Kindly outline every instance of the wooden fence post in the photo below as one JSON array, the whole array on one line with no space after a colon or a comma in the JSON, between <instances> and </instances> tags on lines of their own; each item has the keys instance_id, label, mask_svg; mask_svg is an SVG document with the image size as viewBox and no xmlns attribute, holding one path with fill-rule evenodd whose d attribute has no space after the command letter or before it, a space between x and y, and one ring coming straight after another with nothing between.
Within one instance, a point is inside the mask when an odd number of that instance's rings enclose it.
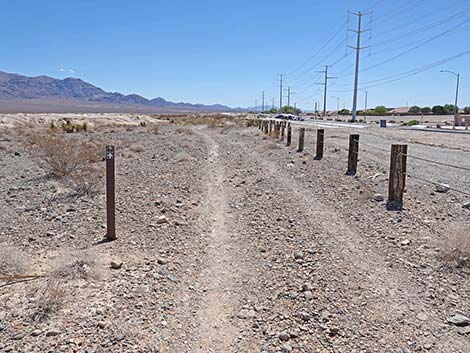
<instances>
[{"instance_id":1,"label":"wooden fence post","mask_svg":"<svg viewBox=\"0 0 470 353\"><path fill-rule=\"evenodd\" d=\"M106 239L109 241L116 240L115 219L115 150L114 146L106 146L106 192L107 214L107 228Z\"/></svg>"},{"instance_id":2,"label":"wooden fence post","mask_svg":"<svg viewBox=\"0 0 470 353\"><path fill-rule=\"evenodd\" d=\"M272 134L273 126L273 121L271 120L269 120L269 132L270 136Z\"/></svg>"},{"instance_id":3,"label":"wooden fence post","mask_svg":"<svg viewBox=\"0 0 470 353\"><path fill-rule=\"evenodd\" d=\"M305 131L305 128L300 128L299 131L299 143L297 152L302 152L304 149Z\"/></svg>"},{"instance_id":4,"label":"wooden fence post","mask_svg":"<svg viewBox=\"0 0 470 353\"><path fill-rule=\"evenodd\" d=\"M359 150L359 135L357 134L351 134L349 137L349 143L348 160L348 164L347 175L355 175L357 171L358 156Z\"/></svg>"},{"instance_id":5,"label":"wooden fence post","mask_svg":"<svg viewBox=\"0 0 470 353\"><path fill-rule=\"evenodd\" d=\"M390 174L389 177L389 193L387 205L387 208L393 210L400 210L403 206L403 197L405 189L406 181L407 145L395 145L397 144L391 146Z\"/></svg>"},{"instance_id":6,"label":"wooden fence post","mask_svg":"<svg viewBox=\"0 0 470 353\"><path fill-rule=\"evenodd\" d=\"M290 146L291 145L292 135L292 128L289 123L287 127L287 139L286 146Z\"/></svg>"},{"instance_id":7,"label":"wooden fence post","mask_svg":"<svg viewBox=\"0 0 470 353\"><path fill-rule=\"evenodd\" d=\"M286 125L285 122L282 122L281 125L281 136L280 138L282 143L284 141L285 133L285 129Z\"/></svg>"},{"instance_id":8,"label":"wooden fence post","mask_svg":"<svg viewBox=\"0 0 470 353\"><path fill-rule=\"evenodd\" d=\"M316 154L315 158L316 160L320 160L323 158L324 142L324 129L318 129L317 132Z\"/></svg>"},{"instance_id":9,"label":"wooden fence post","mask_svg":"<svg viewBox=\"0 0 470 353\"><path fill-rule=\"evenodd\" d=\"M265 135L266 134L268 134L268 122L266 119L263 123L263 127Z\"/></svg>"}]
</instances>

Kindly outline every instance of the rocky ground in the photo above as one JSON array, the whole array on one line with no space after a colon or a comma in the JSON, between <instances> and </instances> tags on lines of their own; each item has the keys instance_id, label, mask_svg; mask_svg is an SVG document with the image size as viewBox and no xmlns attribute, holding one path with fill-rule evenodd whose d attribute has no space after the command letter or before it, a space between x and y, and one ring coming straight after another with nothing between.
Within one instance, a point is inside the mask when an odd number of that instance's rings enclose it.
<instances>
[{"instance_id":1,"label":"rocky ground","mask_svg":"<svg viewBox=\"0 0 470 353\"><path fill-rule=\"evenodd\" d=\"M384 151L361 145L358 177L346 176L348 130L328 129L324 159L314 160L314 129L307 131L305 152L296 153L297 129L291 147L261 133L257 128L227 122L224 127L200 125L163 125L156 130L149 126L102 127L65 136L98 145L115 144L117 151L117 241L101 242L106 231L104 191L94 196L77 196L60 180L51 177L34 161L34 150L26 142L37 132L28 127L3 129L0 135L0 275L41 275L37 278L0 281L0 352L259 352L469 352L470 342L470 268L456 265L446 254L452 252L452 239L468 235L470 210L461 206L470 198L454 191L436 193L434 185L409 178L404 211L386 211L388 160ZM364 132L364 142L388 151L391 140L414 139L416 146L433 149L426 137L402 135L377 129ZM444 141L450 152L466 153L459 148L465 136ZM436 166L431 179L436 179L443 168ZM104 161L96 163L103 170Z\"/></svg>"}]
</instances>

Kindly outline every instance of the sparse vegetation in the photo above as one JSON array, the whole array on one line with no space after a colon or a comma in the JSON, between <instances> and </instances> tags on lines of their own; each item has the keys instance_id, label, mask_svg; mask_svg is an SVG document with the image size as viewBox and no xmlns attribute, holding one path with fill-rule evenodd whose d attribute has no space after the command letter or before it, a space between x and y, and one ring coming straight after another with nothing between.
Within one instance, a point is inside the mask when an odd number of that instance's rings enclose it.
<instances>
[{"instance_id":1,"label":"sparse vegetation","mask_svg":"<svg viewBox=\"0 0 470 353\"><path fill-rule=\"evenodd\" d=\"M25 274L28 268L28 262L27 258L20 249L10 246L0 245L0 275L5 276L11 276Z\"/></svg>"},{"instance_id":2,"label":"sparse vegetation","mask_svg":"<svg viewBox=\"0 0 470 353\"><path fill-rule=\"evenodd\" d=\"M31 149L37 163L41 167L51 175L61 178L74 174L81 173L88 168L88 165L97 161L99 157L96 145L65 138L63 134L57 133L49 133L45 135L39 135L32 137L31 144Z\"/></svg>"},{"instance_id":3,"label":"sparse vegetation","mask_svg":"<svg viewBox=\"0 0 470 353\"><path fill-rule=\"evenodd\" d=\"M81 279L86 280L99 278L101 276L99 256L93 251L89 250L87 251L78 251L66 254L57 258L54 262L51 269L49 277L58 281L62 280L66 280L68 281Z\"/></svg>"},{"instance_id":4,"label":"sparse vegetation","mask_svg":"<svg viewBox=\"0 0 470 353\"><path fill-rule=\"evenodd\" d=\"M450 266L459 268L464 267L470 267L470 236L466 226L457 224L451 229L443 242L441 246L442 247L441 256L444 261Z\"/></svg>"},{"instance_id":5,"label":"sparse vegetation","mask_svg":"<svg viewBox=\"0 0 470 353\"><path fill-rule=\"evenodd\" d=\"M182 152L178 152L175 156L175 161L178 162L188 161L191 160L192 156L187 153L183 151Z\"/></svg>"},{"instance_id":6,"label":"sparse vegetation","mask_svg":"<svg viewBox=\"0 0 470 353\"><path fill-rule=\"evenodd\" d=\"M33 304L33 308L30 315L31 319L36 322L40 321L39 322L47 320L52 315L58 311L63 304L65 299L66 293L64 286L62 282L58 280L53 278L49 278L46 283L45 287L41 290L36 293L37 297Z\"/></svg>"}]
</instances>

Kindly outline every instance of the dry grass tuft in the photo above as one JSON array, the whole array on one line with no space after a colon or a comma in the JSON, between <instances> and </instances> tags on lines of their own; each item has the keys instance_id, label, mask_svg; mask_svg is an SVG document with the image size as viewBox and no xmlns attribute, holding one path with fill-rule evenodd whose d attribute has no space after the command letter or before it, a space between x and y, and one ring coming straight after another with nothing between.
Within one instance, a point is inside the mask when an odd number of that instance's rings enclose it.
<instances>
[{"instance_id":1,"label":"dry grass tuft","mask_svg":"<svg viewBox=\"0 0 470 353\"><path fill-rule=\"evenodd\" d=\"M134 145L129 148L129 150L135 153L140 153L144 152L144 147L141 145Z\"/></svg>"},{"instance_id":2,"label":"dry grass tuft","mask_svg":"<svg viewBox=\"0 0 470 353\"><path fill-rule=\"evenodd\" d=\"M103 265L99 255L95 252L90 250L85 250L83 251L78 251L66 254L57 258L54 262L51 268L50 275L49 273L50 278L60 281L65 280L69 281L82 279L83 280L99 279L102 275L102 271Z\"/></svg>"},{"instance_id":3,"label":"dry grass tuft","mask_svg":"<svg viewBox=\"0 0 470 353\"><path fill-rule=\"evenodd\" d=\"M57 280L53 278L49 278L44 289L38 292L37 298L33 303L34 307L31 311L30 316L33 321L39 322L47 320L49 318L59 310L65 300L66 296L66 291L64 287L62 282Z\"/></svg>"},{"instance_id":4,"label":"dry grass tuft","mask_svg":"<svg viewBox=\"0 0 470 353\"><path fill-rule=\"evenodd\" d=\"M189 135L192 135L193 133L193 131L191 129L187 128L179 128L175 129L175 131L177 134Z\"/></svg>"},{"instance_id":5,"label":"dry grass tuft","mask_svg":"<svg viewBox=\"0 0 470 353\"><path fill-rule=\"evenodd\" d=\"M28 258L21 250L15 247L2 245L0 247L0 275L5 276L10 276L26 274L29 267L29 263Z\"/></svg>"},{"instance_id":6,"label":"dry grass tuft","mask_svg":"<svg viewBox=\"0 0 470 353\"><path fill-rule=\"evenodd\" d=\"M466 267L470 267L470 234L468 231L468 227L462 224L458 224L453 226L448 233L445 239L441 245L441 259L451 266L459 268Z\"/></svg>"}]
</instances>

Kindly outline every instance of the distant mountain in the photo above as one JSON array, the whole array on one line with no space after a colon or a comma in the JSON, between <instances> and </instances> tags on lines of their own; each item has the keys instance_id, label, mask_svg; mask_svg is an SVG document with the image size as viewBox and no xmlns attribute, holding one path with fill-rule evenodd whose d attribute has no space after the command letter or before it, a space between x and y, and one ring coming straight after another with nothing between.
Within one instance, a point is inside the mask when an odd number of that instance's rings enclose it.
<instances>
[{"instance_id":1,"label":"distant mountain","mask_svg":"<svg viewBox=\"0 0 470 353\"><path fill-rule=\"evenodd\" d=\"M79 110L81 106L88 111L105 111L109 109L113 111L132 111L133 106L139 112L178 111L218 112L229 111L239 111L243 109L235 109L219 104L212 105L194 104L181 102L176 104L159 97L150 100L137 94L124 95L116 92L107 92L102 89L80 79L74 78L57 79L46 76L29 77L0 71L0 109L3 102L8 104L8 111L17 110L10 107L15 107L15 101L19 102L18 111L21 111L21 106L40 105L42 110L46 108L49 102L51 106L60 101L61 111L69 104L73 110Z\"/></svg>"}]
</instances>

